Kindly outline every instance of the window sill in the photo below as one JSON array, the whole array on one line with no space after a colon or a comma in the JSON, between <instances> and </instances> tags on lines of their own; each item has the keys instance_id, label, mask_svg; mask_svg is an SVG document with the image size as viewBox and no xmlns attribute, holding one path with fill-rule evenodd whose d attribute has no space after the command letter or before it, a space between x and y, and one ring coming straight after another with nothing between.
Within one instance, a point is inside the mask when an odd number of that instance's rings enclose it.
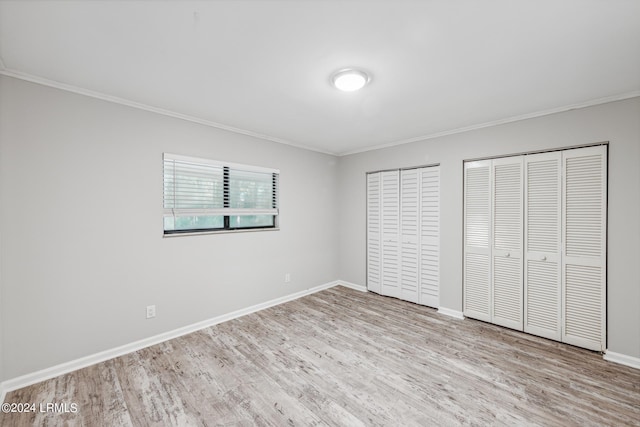
<instances>
[{"instance_id":1,"label":"window sill","mask_svg":"<svg viewBox=\"0 0 640 427\"><path fill-rule=\"evenodd\" d=\"M163 234L163 238L169 238L182 237L203 235L220 234L238 233L255 232L259 232L278 231L281 229L278 227L271 227L267 228L250 228L246 229L224 230L212 230L197 232L174 233L168 234Z\"/></svg>"}]
</instances>

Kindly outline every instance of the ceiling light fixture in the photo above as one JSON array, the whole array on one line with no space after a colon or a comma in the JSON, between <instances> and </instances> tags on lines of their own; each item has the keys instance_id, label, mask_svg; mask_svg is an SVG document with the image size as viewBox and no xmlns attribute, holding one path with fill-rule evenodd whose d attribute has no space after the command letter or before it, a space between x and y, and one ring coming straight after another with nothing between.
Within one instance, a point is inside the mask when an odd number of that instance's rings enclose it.
<instances>
[{"instance_id":1,"label":"ceiling light fixture","mask_svg":"<svg viewBox=\"0 0 640 427\"><path fill-rule=\"evenodd\" d=\"M370 77L365 72L354 69L343 69L333 74L332 78L332 82L335 87L340 90L349 92L359 90L371 81Z\"/></svg>"}]
</instances>

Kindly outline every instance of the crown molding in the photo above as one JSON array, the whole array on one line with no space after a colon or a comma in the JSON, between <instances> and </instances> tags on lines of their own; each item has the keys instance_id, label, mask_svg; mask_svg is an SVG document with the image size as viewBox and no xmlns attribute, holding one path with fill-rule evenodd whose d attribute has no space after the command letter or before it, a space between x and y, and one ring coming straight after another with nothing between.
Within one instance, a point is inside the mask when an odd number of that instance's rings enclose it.
<instances>
[{"instance_id":1,"label":"crown molding","mask_svg":"<svg viewBox=\"0 0 640 427\"><path fill-rule=\"evenodd\" d=\"M370 147L342 152L335 154L338 156L344 156L382 149L441 137L456 134L467 132L474 130L491 127L544 116L608 103L638 97L640 96L640 90L637 90L601 98L594 99L579 103L571 104L551 109L530 113L478 124L416 137L381 144Z\"/></svg>"},{"instance_id":2,"label":"crown molding","mask_svg":"<svg viewBox=\"0 0 640 427\"><path fill-rule=\"evenodd\" d=\"M22 80L98 99L162 115L187 121L207 126L268 141L290 146L297 148L329 155L336 156L336 153L322 150L280 138L226 125L198 117L180 113L131 100L110 95L52 80L18 71L5 68L0 57L0 74Z\"/></svg>"},{"instance_id":3,"label":"crown molding","mask_svg":"<svg viewBox=\"0 0 640 427\"><path fill-rule=\"evenodd\" d=\"M640 90L637 90L549 109L463 127L390 142L364 148L340 152L335 152L324 150L276 137L226 125L194 116L189 115L102 93L44 78L15 70L7 69L0 56L0 74L26 81L114 103L215 128L297 148L329 155L340 157L408 144L471 131L535 118L558 113L634 98L640 96Z\"/></svg>"}]
</instances>

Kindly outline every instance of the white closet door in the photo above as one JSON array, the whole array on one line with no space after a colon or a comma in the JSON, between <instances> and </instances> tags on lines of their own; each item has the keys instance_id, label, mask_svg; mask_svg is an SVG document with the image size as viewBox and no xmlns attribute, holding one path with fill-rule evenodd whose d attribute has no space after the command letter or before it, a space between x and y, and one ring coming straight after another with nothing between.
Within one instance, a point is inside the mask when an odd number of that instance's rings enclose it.
<instances>
[{"instance_id":1,"label":"white closet door","mask_svg":"<svg viewBox=\"0 0 640 427\"><path fill-rule=\"evenodd\" d=\"M440 166L422 168L418 171L420 184L420 291L420 304L438 308L439 304L439 296L440 224Z\"/></svg>"},{"instance_id":2,"label":"white closet door","mask_svg":"<svg viewBox=\"0 0 640 427\"><path fill-rule=\"evenodd\" d=\"M400 212L401 232L400 253L401 251L400 264L400 283L401 299L417 303L419 302L419 236L418 232L419 222L419 190L418 169L409 169L407 170L402 170L400 174L401 183L400 194Z\"/></svg>"},{"instance_id":3,"label":"white closet door","mask_svg":"<svg viewBox=\"0 0 640 427\"><path fill-rule=\"evenodd\" d=\"M523 236L522 232L523 224L523 161L521 156L493 160L493 195L492 272L493 280L492 293L493 297L492 312L492 323L515 329L523 330Z\"/></svg>"},{"instance_id":4,"label":"white closet door","mask_svg":"<svg viewBox=\"0 0 640 427\"><path fill-rule=\"evenodd\" d=\"M464 188L464 316L486 321L491 321L491 264L490 259L491 245L491 160L465 163Z\"/></svg>"},{"instance_id":5,"label":"white closet door","mask_svg":"<svg viewBox=\"0 0 640 427\"><path fill-rule=\"evenodd\" d=\"M369 291L381 293L381 220L382 216L381 209L381 174L379 173L371 173L367 175L367 287Z\"/></svg>"},{"instance_id":6,"label":"white closet door","mask_svg":"<svg viewBox=\"0 0 640 427\"><path fill-rule=\"evenodd\" d=\"M563 282L563 295L562 316L563 320L562 341L597 351L603 351L605 347L606 295L606 205L607 195L606 146L599 146L579 149L568 150L563 153L563 210L562 221L565 239L564 245L562 278Z\"/></svg>"},{"instance_id":7,"label":"white closet door","mask_svg":"<svg viewBox=\"0 0 640 427\"><path fill-rule=\"evenodd\" d=\"M525 156L525 240L524 299L525 308L524 331L533 334L556 340L561 340L561 184L561 152L553 152Z\"/></svg>"},{"instance_id":8,"label":"white closet door","mask_svg":"<svg viewBox=\"0 0 640 427\"><path fill-rule=\"evenodd\" d=\"M381 172L382 184L382 222L381 226L382 230L382 275L381 294L401 298L400 286L399 267L400 259L399 242L400 226L399 221L400 205L399 170Z\"/></svg>"}]
</instances>

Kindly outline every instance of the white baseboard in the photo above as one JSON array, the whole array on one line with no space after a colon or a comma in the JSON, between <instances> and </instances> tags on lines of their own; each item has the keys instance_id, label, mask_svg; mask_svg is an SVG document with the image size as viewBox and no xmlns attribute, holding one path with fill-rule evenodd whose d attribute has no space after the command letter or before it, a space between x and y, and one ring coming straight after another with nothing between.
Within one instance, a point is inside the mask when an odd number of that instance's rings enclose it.
<instances>
[{"instance_id":1,"label":"white baseboard","mask_svg":"<svg viewBox=\"0 0 640 427\"><path fill-rule=\"evenodd\" d=\"M4 403L7 391L4 387L3 384L0 384L0 404Z\"/></svg>"},{"instance_id":2,"label":"white baseboard","mask_svg":"<svg viewBox=\"0 0 640 427\"><path fill-rule=\"evenodd\" d=\"M274 306L300 298L344 283L342 282L334 281L255 305L180 328L131 343L74 360L5 381L0 384L2 403L7 392L15 390L34 384L108 360L191 333L217 324L240 317Z\"/></svg>"},{"instance_id":3,"label":"white baseboard","mask_svg":"<svg viewBox=\"0 0 640 427\"><path fill-rule=\"evenodd\" d=\"M640 358L627 355L610 351L611 350L607 350L603 356L604 360L628 366L636 369L640 369Z\"/></svg>"},{"instance_id":4,"label":"white baseboard","mask_svg":"<svg viewBox=\"0 0 640 427\"><path fill-rule=\"evenodd\" d=\"M356 284L352 283L342 280L338 280L337 283L338 284L345 287L359 291L364 292L368 292L366 286Z\"/></svg>"},{"instance_id":5,"label":"white baseboard","mask_svg":"<svg viewBox=\"0 0 640 427\"><path fill-rule=\"evenodd\" d=\"M452 317L461 320L465 319L464 318L464 316L462 312L455 310L443 307L439 307L438 309L438 313Z\"/></svg>"}]
</instances>

